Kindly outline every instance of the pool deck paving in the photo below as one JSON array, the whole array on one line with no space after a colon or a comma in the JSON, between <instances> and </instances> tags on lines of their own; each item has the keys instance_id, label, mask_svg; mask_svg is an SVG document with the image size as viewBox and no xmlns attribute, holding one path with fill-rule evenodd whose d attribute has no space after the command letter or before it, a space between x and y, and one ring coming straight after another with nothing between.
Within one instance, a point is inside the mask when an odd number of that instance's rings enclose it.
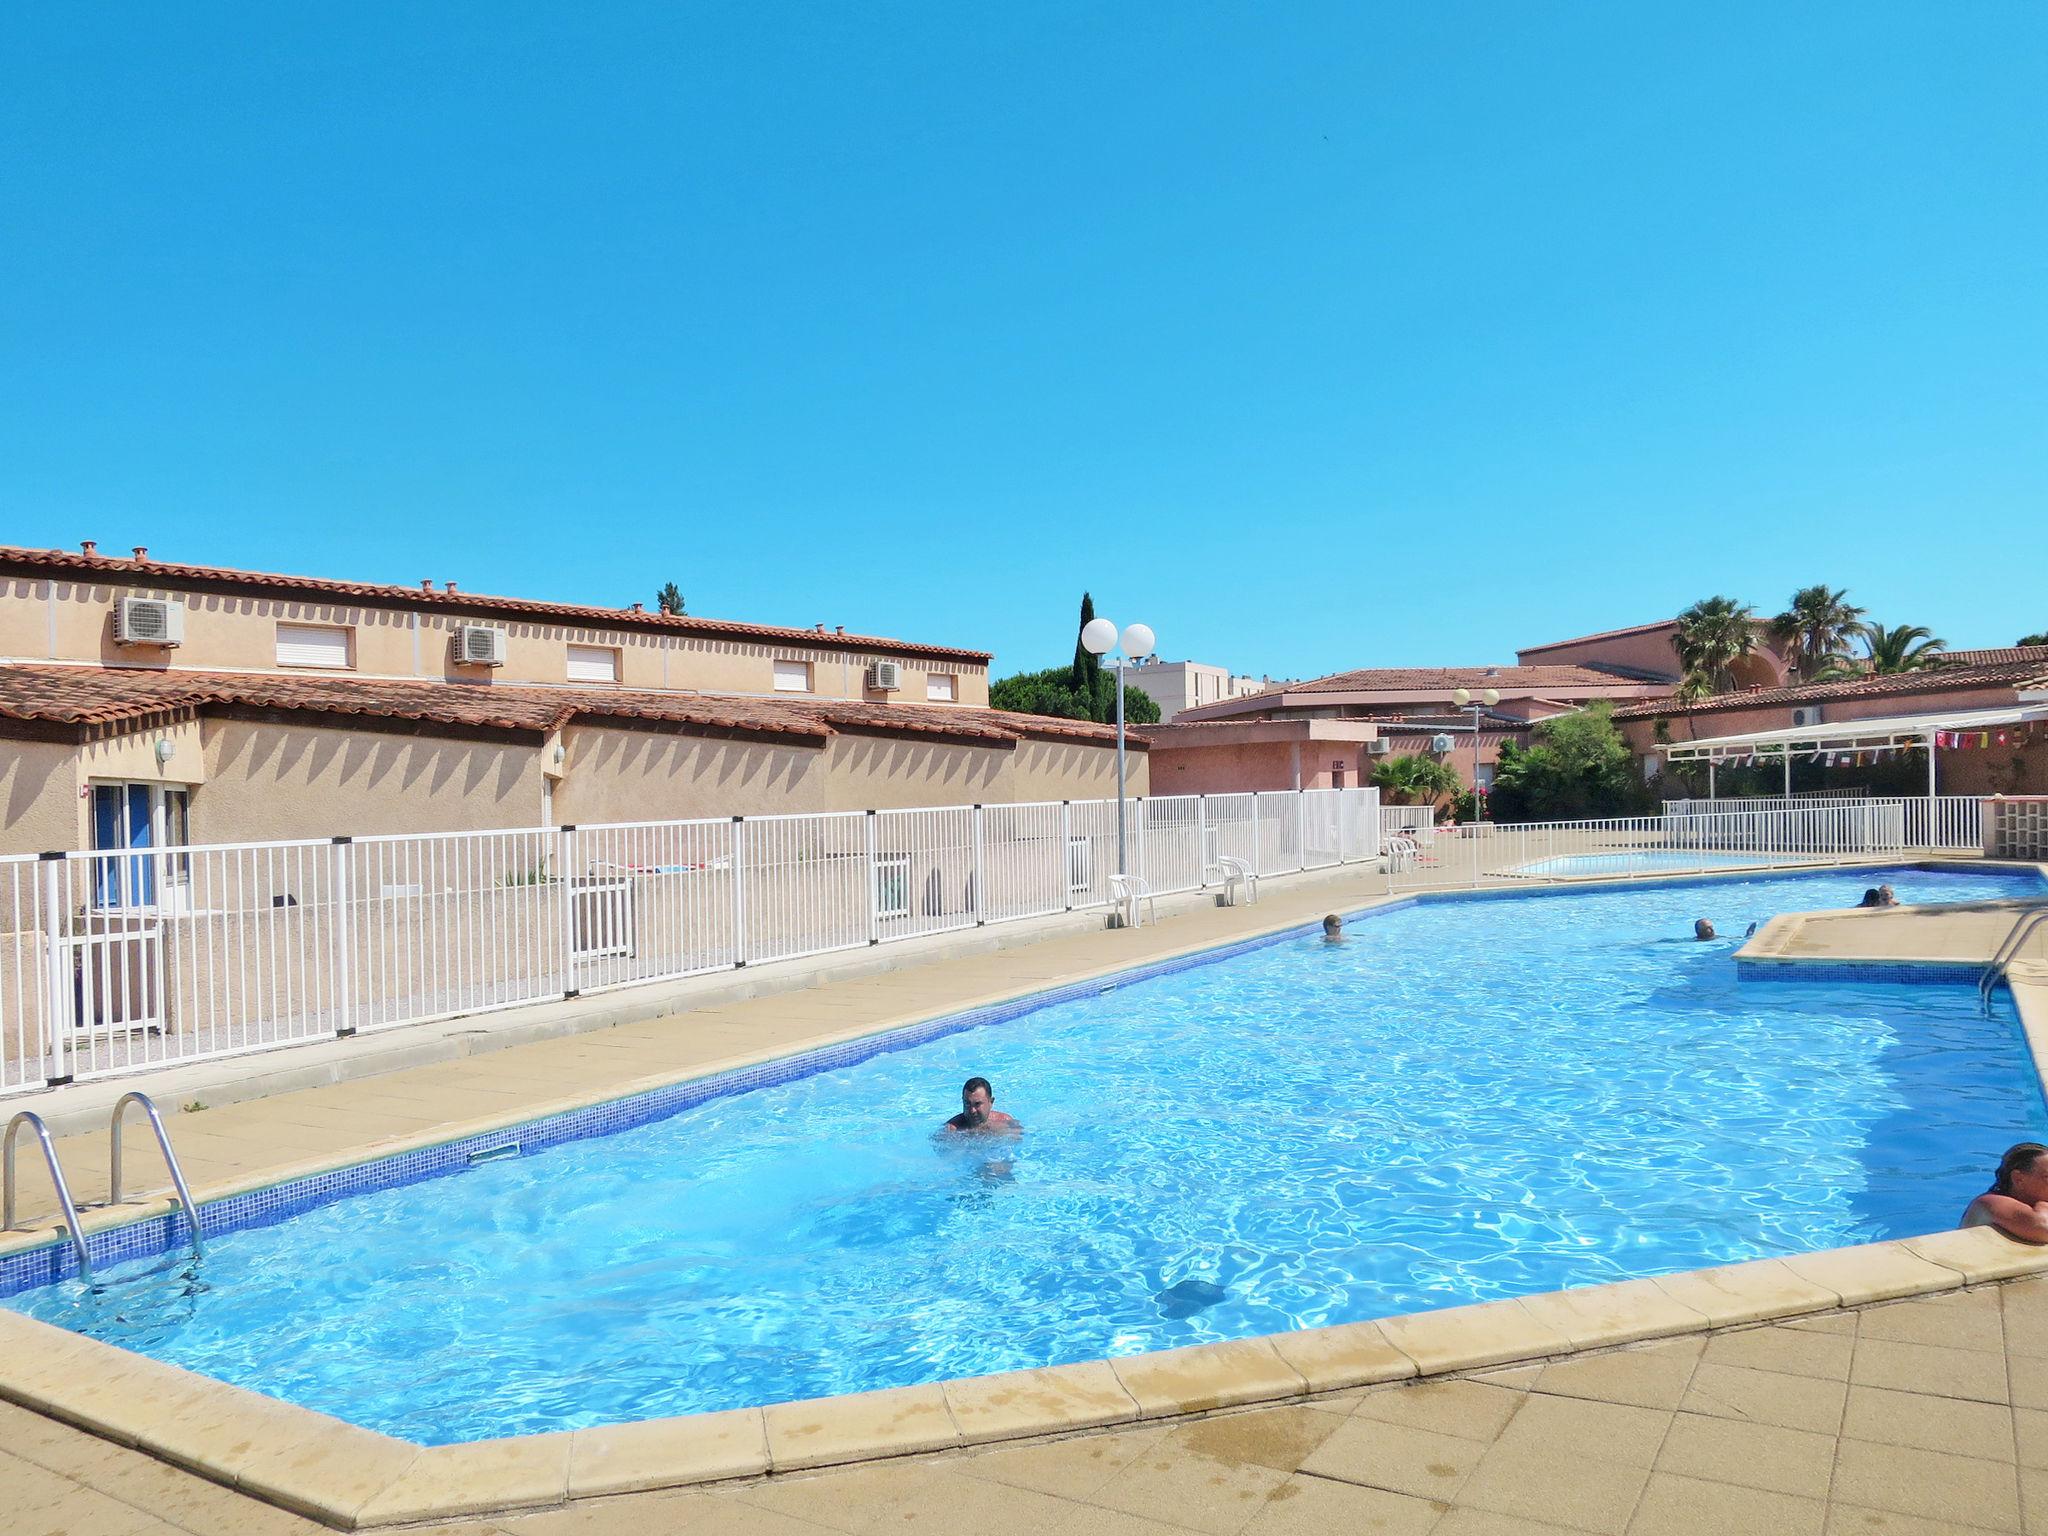
<instances>
[{"instance_id":1,"label":"pool deck paving","mask_svg":"<svg viewBox=\"0 0 2048 1536\"><path fill-rule=\"evenodd\" d=\"M654 1491L410 1528L450 1536L808 1536L970 1528L1044 1536L1284 1536L1365 1531L1443 1536L1690 1536L1849 1536L2048 1531L2048 1277L1950 1290L1942 1295L1672 1338L1558 1360L1300 1398L1289 1403L1169 1422L1127 1424L1030 1443L920 1455L682 1491ZM329 1528L10 1404L0 1408L0 1522L11 1536L309 1536Z\"/></svg>"},{"instance_id":2,"label":"pool deck paving","mask_svg":"<svg viewBox=\"0 0 2048 1536\"><path fill-rule=\"evenodd\" d=\"M448 1476L475 1483L479 1510L524 1503L556 1506L412 1528L483 1533L873 1531L959 1525L1082 1533L1359 1531L1484 1533L1726 1531L2048 1531L2048 1274L2048 1255L1980 1231L1211 1348L1035 1374L1028 1391L956 1382L865 1405L855 1398L769 1411L766 1447L735 1458L732 1471L773 1464L775 1476L561 1501L562 1482L513 1487L527 1472L486 1452L432 1461L442 1508ZM1135 931L1104 930L709 1006L169 1117L197 1196L240 1186L850 1037L1385 900L1385 876L1361 870L1265 887L1256 906L1191 910ZM61 1536L312 1532L330 1528L156 1457L10 1403L0 1403L0 1532ZM162 1206L156 1150L130 1129L131 1204L87 1215L88 1229ZM75 1190L105 1191L105 1130L60 1139ZM43 1231L0 1238L9 1247L49 1237L51 1213L40 1170L23 1167L23 1194ZM2023 1016L2038 1012L2048 988L2015 974ZM590 1444L631 1464L634 1443L602 1432ZM1891 914L1848 914L1855 944ZM306 1448L329 1463L348 1463L352 1444ZM436 1500L386 1503L395 1520ZM815 1472L805 1464L887 1454ZM1040 1436L976 1449L966 1440Z\"/></svg>"}]
</instances>

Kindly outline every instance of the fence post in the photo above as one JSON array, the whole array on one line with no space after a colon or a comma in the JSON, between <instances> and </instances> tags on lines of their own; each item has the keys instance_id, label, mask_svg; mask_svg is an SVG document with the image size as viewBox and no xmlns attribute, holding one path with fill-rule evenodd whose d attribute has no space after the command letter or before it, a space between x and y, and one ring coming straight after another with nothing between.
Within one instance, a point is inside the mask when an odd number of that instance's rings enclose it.
<instances>
[{"instance_id":1,"label":"fence post","mask_svg":"<svg viewBox=\"0 0 2048 1536\"><path fill-rule=\"evenodd\" d=\"M561 946L561 991L565 999L572 999L579 995L575 972L575 929L576 921L573 867L576 828L574 824L564 824L558 828L558 865L562 892L559 931Z\"/></svg>"},{"instance_id":2,"label":"fence post","mask_svg":"<svg viewBox=\"0 0 2048 1536\"><path fill-rule=\"evenodd\" d=\"M881 943L879 930L880 916L879 912L877 810L870 808L864 814L864 840L867 869L867 900L869 920L869 943L871 947Z\"/></svg>"},{"instance_id":3,"label":"fence post","mask_svg":"<svg viewBox=\"0 0 2048 1536\"><path fill-rule=\"evenodd\" d=\"M60 1086L73 1080L67 1051L72 1031L67 1027L73 1006L65 947L62 942L64 853L50 850L42 855L43 877L42 923L44 944L44 1056L47 1086Z\"/></svg>"},{"instance_id":4,"label":"fence post","mask_svg":"<svg viewBox=\"0 0 2048 1536\"><path fill-rule=\"evenodd\" d=\"M1297 858L1299 868L1305 872L1309 867L1307 852L1306 829L1306 791L1300 788L1296 788Z\"/></svg>"},{"instance_id":5,"label":"fence post","mask_svg":"<svg viewBox=\"0 0 2048 1536\"><path fill-rule=\"evenodd\" d=\"M983 822L983 805L975 802L971 810L974 901L972 908L977 927L986 925L985 877Z\"/></svg>"},{"instance_id":6,"label":"fence post","mask_svg":"<svg viewBox=\"0 0 2048 1536\"><path fill-rule=\"evenodd\" d=\"M1251 865L1253 876L1258 876L1261 872L1259 827L1262 819L1258 795L1255 791L1251 797L1253 814L1251 818Z\"/></svg>"},{"instance_id":7,"label":"fence post","mask_svg":"<svg viewBox=\"0 0 2048 1536\"><path fill-rule=\"evenodd\" d=\"M1209 863L1207 858L1206 795L1197 795L1197 836L1196 859L1198 867L1198 889L1206 889Z\"/></svg>"},{"instance_id":8,"label":"fence post","mask_svg":"<svg viewBox=\"0 0 2048 1536\"><path fill-rule=\"evenodd\" d=\"M1070 801L1061 800L1061 834L1058 855L1058 877L1064 908L1068 911L1074 910L1072 898L1071 863L1071 845L1072 841Z\"/></svg>"},{"instance_id":9,"label":"fence post","mask_svg":"<svg viewBox=\"0 0 2048 1536\"><path fill-rule=\"evenodd\" d=\"M335 915L334 921L336 1037L345 1039L357 1033L353 1012L355 968L348 863L352 855L352 836L336 836L331 841L333 865L330 883L330 899Z\"/></svg>"},{"instance_id":10,"label":"fence post","mask_svg":"<svg viewBox=\"0 0 2048 1536\"><path fill-rule=\"evenodd\" d=\"M745 833L746 817L736 814L732 817L731 846L731 868L734 968L743 968L747 965L746 914L744 895L746 838Z\"/></svg>"}]
</instances>

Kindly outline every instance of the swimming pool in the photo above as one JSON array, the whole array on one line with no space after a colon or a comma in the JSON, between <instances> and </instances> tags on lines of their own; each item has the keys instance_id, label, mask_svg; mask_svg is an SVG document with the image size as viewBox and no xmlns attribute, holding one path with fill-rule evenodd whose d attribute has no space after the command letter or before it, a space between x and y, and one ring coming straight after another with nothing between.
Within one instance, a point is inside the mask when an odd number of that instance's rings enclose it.
<instances>
[{"instance_id":1,"label":"swimming pool","mask_svg":"<svg viewBox=\"0 0 2048 1536\"><path fill-rule=\"evenodd\" d=\"M1342 946L1308 935L709 1103L662 1121L319 1207L274 1225L218 1234L200 1266L169 1258L107 1267L101 1296L69 1281L12 1298L29 1314L404 1438L440 1444L927 1381L1337 1322L1932 1230L1951 1224L1999 1149L2048 1125L2011 1019L1980 1019L1972 988L1737 982L1730 944L1682 939L1701 914L1729 933L1783 910L1849 905L1874 875L1861 871L1417 902L1358 920ZM1029 1131L1016 1147L938 1151L929 1137L969 1073L986 1074ZM1906 902L2034 893L2039 881L1903 869L1885 872Z\"/></svg>"},{"instance_id":2,"label":"swimming pool","mask_svg":"<svg viewBox=\"0 0 2048 1536\"><path fill-rule=\"evenodd\" d=\"M1761 854L1653 849L1624 852L1555 856L1516 866L1506 873L1521 876L1562 877L1635 874L1647 875L1764 867L1792 863L1811 863L1823 855Z\"/></svg>"}]
</instances>

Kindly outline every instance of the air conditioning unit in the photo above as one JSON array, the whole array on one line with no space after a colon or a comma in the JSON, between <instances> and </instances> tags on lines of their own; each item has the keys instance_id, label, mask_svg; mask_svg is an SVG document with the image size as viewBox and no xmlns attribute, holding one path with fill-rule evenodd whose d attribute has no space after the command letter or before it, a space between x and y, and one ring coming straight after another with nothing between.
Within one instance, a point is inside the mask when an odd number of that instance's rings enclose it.
<instances>
[{"instance_id":1,"label":"air conditioning unit","mask_svg":"<svg viewBox=\"0 0 2048 1536\"><path fill-rule=\"evenodd\" d=\"M493 626L464 624L457 626L453 633L453 649L456 663L461 665L502 666L506 660L506 631Z\"/></svg>"},{"instance_id":2,"label":"air conditioning unit","mask_svg":"<svg viewBox=\"0 0 2048 1536\"><path fill-rule=\"evenodd\" d=\"M1822 723L1822 708L1818 705L1795 707L1792 711L1792 726L1797 727L1815 726Z\"/></svg>"},{"instance_id":3,"label":"air conditioning unit","mask_svg":"<svg viewBox=\"0 0 2048 1536\"><path fill-rule=\"evenodd\" d=\"M1431 749L1433 753L1442 754L1451 751L1454 745L1453 738L1447 734L1437 734L1432 738Z\"/></svg>"},{"instance_id":4,"label":"air conditioning unit","mask_svg":"<svg viewBox=\"0 0 2048 1536\"><path fill-rule=\"evenodd\" d=\"M873 664L868 670L867 686L878 691L898 691L902 685L902 664L891 661L881 661Z\"/></svg>"},{"instance_id":5,"label":"air conditioning unit","mask_svg":"<svg viewBox=\"0 0 2048 1536\"><path fill-rule=\"evenodd\" d=\"M1386 755L1390 752L1391 742L1381 737L1367 741L1364 745L1366 753L1370 755Z\"/></svg>"},{"instance_id":6,"label":"air conditioning unit","mask_svg":"<svg viewBox=\"0 0 2048 1536\"><path fill-rule=\"evenodd\" d=\"M117 600L114 617L114 635L118 644L173 647L182 644L184 625L184 608L181 603L165 599L128 597Z\"/></svg>"}]
</instances>

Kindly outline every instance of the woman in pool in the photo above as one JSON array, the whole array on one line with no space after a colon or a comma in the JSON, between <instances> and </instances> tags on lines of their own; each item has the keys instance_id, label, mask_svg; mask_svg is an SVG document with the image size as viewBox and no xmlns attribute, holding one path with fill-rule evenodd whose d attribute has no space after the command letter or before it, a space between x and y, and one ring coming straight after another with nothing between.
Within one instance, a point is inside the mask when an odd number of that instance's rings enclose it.
<instances>
[{"instance_id":1,"label":"woman in pool","mask_svg":"<svg viewBox=\"0 0 2048 1536\"><path fill-rule=\"evenodd\" d=\"M1959 1224L1964 1227L1991 1225L2014 1238L2037 1243L2048 1243L2048 1146L2025 1141L2009 1148L2001 1159L1991 1189L1971 1202Z\"/></svg>"}]
</instances>

